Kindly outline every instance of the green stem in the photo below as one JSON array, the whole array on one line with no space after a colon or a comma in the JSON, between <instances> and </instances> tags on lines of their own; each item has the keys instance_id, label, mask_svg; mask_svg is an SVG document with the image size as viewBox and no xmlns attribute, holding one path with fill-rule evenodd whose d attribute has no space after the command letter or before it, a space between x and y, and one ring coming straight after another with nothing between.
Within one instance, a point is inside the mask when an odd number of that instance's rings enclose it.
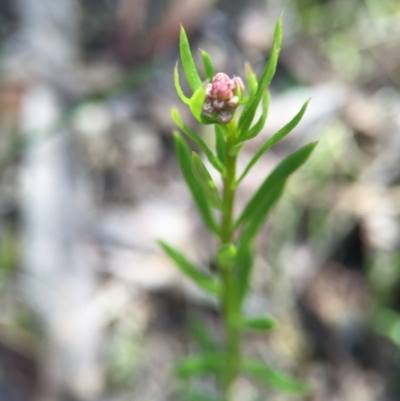
<instances>
[{"instance_id":1,"label":"green stem","mask_svg":"<svg viewBox=\"0 0 400 401\"><path fill-rule=\"evenodd\" d=\"M221 300L226 339L226 365L223 375L222 382L225 400L228 401L230 393L231 386L237 375L237 370L240 354L240 338L236 323L238 312L237 305L235 301L236 297L235 291L236 291L234 276L230 266L220 266L220 273L223 284L223 290L221 296ZM236 154L231 154L236 132L236 126L233 124L229 126L230 135L226 138L226 152L227 150L226 171L223 180L222 216L220 233L221 245L232 243L234 238L234 223L233 218L236 183L236 164L237 158Z\"/></svg>"}]
</instances>

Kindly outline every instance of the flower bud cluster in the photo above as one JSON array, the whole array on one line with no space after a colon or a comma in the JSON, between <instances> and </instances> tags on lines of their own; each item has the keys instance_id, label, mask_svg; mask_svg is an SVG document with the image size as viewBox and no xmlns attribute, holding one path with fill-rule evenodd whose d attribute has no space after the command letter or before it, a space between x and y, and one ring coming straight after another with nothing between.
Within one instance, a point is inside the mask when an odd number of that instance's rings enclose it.
<instances>
[{"instance_id":1,"label":"flower bud cluster","mask_svg":"<svg viewBox=\"0 0 400 401\"><path fill-rule=\"evenodd\" d=\"M238 105L241 95L244 90L244 86L241 78L237 77L231 79L226 73L217 73L212 80L212 82L207 85L206 92L206 99L203 106L203 113L207 115L213 116L215 115L220 122L225 124L230 122L233 116L234 112Z\"/></svg>"}]
</instances>

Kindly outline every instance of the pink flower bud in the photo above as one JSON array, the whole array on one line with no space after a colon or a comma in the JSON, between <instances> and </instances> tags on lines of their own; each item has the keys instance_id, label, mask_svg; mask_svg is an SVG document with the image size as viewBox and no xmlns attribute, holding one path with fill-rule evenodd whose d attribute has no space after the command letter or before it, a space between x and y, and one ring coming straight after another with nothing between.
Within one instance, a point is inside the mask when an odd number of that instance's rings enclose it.
<instances>
[{"instance_id":1,"label":"pink flower bud","mask_svg":"<svg viewBox=\"0 0 400 401\"><path fill-rule=\"evenodd\" d=\"M233 117L233 111L229 110L222 110L224 111L220 111L217 115L217 119L221 122L225 124L229 123Z\"/></svg>"},{"instance_id":2,"label":"pink flower bud","mask_svg":"<svg viewBox=\"0 0 400 401\"><path fill-rule=\"evenodd\" d=\"M228 89L232 91L235 90L236 85L234 81L234 80L231 79L226 85L227 85Z\"/></svg>"},{"instance_id":3,"label":"pink flower bud","mask_svg":"<svg viewBox=\"0 0 400 401\"><path fill-rule=\"evenodd\" d=\"M233 81L235 84L235 89L241 90L240 91L240 93L244 92L244 85L242 79L239 77L235 77L234 76Z\"/></svg>"},{"instance_id":4,"label":"pink flower bud","mask_svg":"<svg viewBox=\"0 0 400 401\"><path fill-rule=\"evenodd\" d=\"M229 108L236 108L239 102L239 98L238 96L234 96L226 103Z\"/></svg>"},{"instance_id":5,"label":"pink flower bud","mask_svg":"<svg viewBox=\"0 0 400 401\"><path fill-rule=\"evenodd\" d=\"M214 107L211 101L207 100L206 100L203 106L203 111L206 113L210 113L210 114L214 112Z\"/></svg>"},{"instance_id":6,"label":"pink flower bud","mask_svg":"<svg viewBox=\"0 0 400 401\"><path fill-rule=\"evenodd\" d=\"M230 80L229 76L227 74L220 72L221 73L217 73L213 78L212 83L213 85L218 82L225 83L229 82Z\"/></svg>"},{"instance_id":7,"label":"pink flower bud","mask_svg":"<svg viewBox=\"0 0 400 401\"><path fill-rule=\"evenodd\" d=\"M242 80L238 77L230 78L227 74L220 72L215 75L210 83L206 87L206 99L203 106L203 112L211 116L215 116L219 121L226 124L233 118L234 112L239 103L244 87Z\"/></svg>"},{"instance_id":8,"label":"pink flower bud","mask_svg":"<svg viewBox=\"0 0 400 401\"><path fill-rule=\"evenodd\" d=\"M213 97L213 85L211 84L207 84L206 91L206 96L209 97Z\"/></svg>"},{"instance_id":9,"label":"pink flower bud","mask_svg":"<svg viewBox=\"0 0 400 401\"><path fill-rule=\"evenodd\" d=\"M225 107L225 103L224 100L220 99L216 99L212 102L212 106L213 105L215 109L220 110L221 110Z\"/></svg>"},{"instance_id":10,"label":"pink flower bud","mask_svg":"<svg viewBox=\"0 0 400 401\"><path fill-rule=\"evenodd\" d=\"M222 93L221 92L219 97L222 99L227 100L227 101L231 99L233 95L233 92L226 86L224 91Z\"/></svg>"}]
</instances>

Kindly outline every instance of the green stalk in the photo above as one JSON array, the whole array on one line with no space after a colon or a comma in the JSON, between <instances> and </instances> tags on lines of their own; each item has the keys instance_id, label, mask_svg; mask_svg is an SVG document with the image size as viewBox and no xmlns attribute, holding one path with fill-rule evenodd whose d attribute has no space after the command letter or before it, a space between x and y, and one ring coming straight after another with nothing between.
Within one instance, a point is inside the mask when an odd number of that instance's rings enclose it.
<instances>
[{"instance_id":1,"label":"green stalk","mask_svg":"<svg viewBox=\"0 0 400 401\"><path fill-rule=\"evenodd\" d=\"M222 379L222 383L225 401L228 401L230 397L230 388L237 375L237 368L240 356L240 335L236 324L238 312L237 303L235 302L236 296L236 292L234 276L230 266L220 266L220 270L221 280L223 284L223 290L221 294L221 300L226 339L226 364ZM236 125L233 122L228 125L229 133L226 139L226 152L227 156L226 165L226 171L223 178L222 217L221 222L220 235L221 245L232 243L234 238L234 206L236 187L236 167L237 157L236 152L231 152L237 133Z\"/></svg>"}]
</instances>

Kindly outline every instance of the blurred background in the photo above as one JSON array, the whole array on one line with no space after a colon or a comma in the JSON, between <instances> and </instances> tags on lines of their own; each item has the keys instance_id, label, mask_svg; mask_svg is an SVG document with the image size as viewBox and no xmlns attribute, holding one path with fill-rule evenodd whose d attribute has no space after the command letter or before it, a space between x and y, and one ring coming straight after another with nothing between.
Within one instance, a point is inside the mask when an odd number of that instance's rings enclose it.
<instances>
[{"instance_id":1,"label":"blurred background","mask_svg":"<svg viewBox=\"0 0 400 401\"><path fill-rule=\"evenodd\" d=\"M173 155L171 107L177 104L186 122L212 145L214 136L207 128L198 127L175 93L172 80L173 67L178 57L179 23L184 25L194 50L201 47L210 53L218 71L244 77L244 60L260 73L268 57L275 20L284 13L283 49L272 86L270 113L263 133L244 147L240 165L242 169L260 144L294 116L308 97L313 97L304 118L293 133L267 153L244 181L237 200L239 209L279 160L309 141L320 140L311 160L295 175L261 235L252 291L245 306L248 313L271 313L281 324L269 335L249 335L245 340L245 351L312 383L312 395L298 398L266 390L243 378L237 384L237 400L396 401L400 398L400 5L394 0L0 0L0 401L50 400L165 401L178 399L172 367L182 356L197 350L190 333L197 319L203 319L218 339L222 335L216 303L202 294L179 274L156 245L155 238L164 238L204 266L211 266L215 244L200 222ZM206 380L201 386L212 387Z\"/></svg>"}]
</instances>

